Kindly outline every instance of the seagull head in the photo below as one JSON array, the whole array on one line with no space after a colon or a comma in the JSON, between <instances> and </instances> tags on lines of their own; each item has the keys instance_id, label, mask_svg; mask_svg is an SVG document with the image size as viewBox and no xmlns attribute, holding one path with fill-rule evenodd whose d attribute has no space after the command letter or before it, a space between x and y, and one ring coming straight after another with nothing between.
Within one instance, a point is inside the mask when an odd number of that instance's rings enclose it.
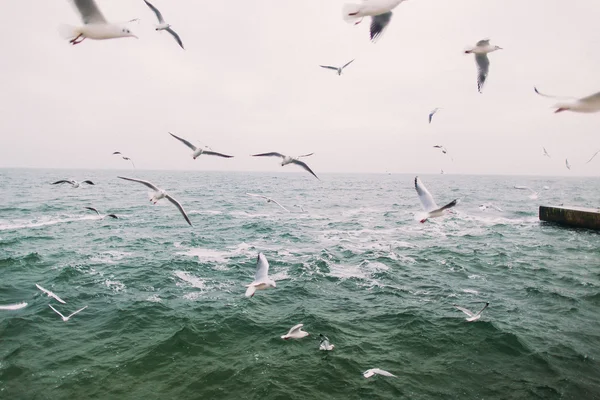
<instances>
[{"instance_id":1,"label":"seagull head","mask_svg":"<svg viewBox=\"0 0 600 400\"><path fill-rule=\"evenodd\" d=\"M126 27L123 27L120 33L122 37L133 37L137 39L139 39L136 35L132 33L130 29Z\"/></svg>"},{"instance_id":2,"label":"seagull head","mask_svg":"<svg viewBox=\"0 0 600 400\"><path fill-rule=\"evenodd\" d=\"M276 288L276 282L274 280L270 279L264 283L269 287Z\"/></svg>"}]
</instances>

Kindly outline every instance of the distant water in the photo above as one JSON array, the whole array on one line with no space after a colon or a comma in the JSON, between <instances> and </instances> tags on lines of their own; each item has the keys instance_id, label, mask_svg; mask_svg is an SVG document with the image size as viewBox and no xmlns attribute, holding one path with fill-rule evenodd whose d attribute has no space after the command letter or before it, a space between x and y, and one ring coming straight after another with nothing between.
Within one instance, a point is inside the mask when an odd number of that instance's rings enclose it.
<instances>
[{"instance_id":1,"label":"distant water","mask_svg":"<svg viewBox=\"0 0 600 400\"><path fill-rule=\"evenodd\" d=\"M0 311L0 399L400 399L600 399L600 236L592 231L560 228L537 221L537 205L561 203L596 207L600 206L600 180L439 175L421 177L440 204L462 197L454 215L421 225L413 217L421 208L410 175L321 175L322 183L307 174L270 174L120 171L0 170L0 304L25 301L30 305L19 311ZM195 226L190 228L171 204L150 205L145 187L115 178L124 173L153 181L181 200ZM278 287L246 300L244 285L252 280L257 252L266 254ZM35 289L35 282L55 292L68 302L54 306L67 313L89 304L88 308L65 324L48 306L51 301ZM490 305L479 322L467 323L453 303L477 310L488 300ZM49 185L53 180L69 178L94 180L98 185L76 189ZM279 337L298 322L312 335L300 341L283 341ZM294 212L287 214L276 206L244 195L247 191L271 196ZM364 379L360 372L377 366L399 376ZM119 215L120 220L103 220L84 210L85 205ZM327 335L336 348L330 353L319 351L318 333ZM538 200L529 200L527 192L513 189L513 185L528 185L541 192ZM478 210L483 202L492 202L505 211Z\"/></svg>"}]
</instances>

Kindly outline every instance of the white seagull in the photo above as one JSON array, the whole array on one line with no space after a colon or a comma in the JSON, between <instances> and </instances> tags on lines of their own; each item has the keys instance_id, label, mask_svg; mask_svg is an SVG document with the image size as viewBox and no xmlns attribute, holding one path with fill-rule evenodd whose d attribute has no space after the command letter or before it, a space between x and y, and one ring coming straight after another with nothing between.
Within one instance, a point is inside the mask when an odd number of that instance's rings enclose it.
<instances>
[{"instance_id":1,"label":"white seagull","mask_svg":"<svg viewBox=\"0 0 600 400\"><path fill-rule=\"evenodd\" d=\"M433 116L440 110L442 109L440 108L436 108L432 110L429 114L429 123L433 122L432 121Z\"/></svg>"},{"instance_id":2,"label":"white seagull","mask_svg":"<svg viewBox=\"0 0 600 400\"><path fill-rule=\"evenodd\" d=\"M557 108L554 113L558 113L564 111L568 111L584 113L594 113L600 111L600 92L581 98L557 96L553 96L541 93L535 86L534 91L539 95L544 97L560 99L565 99L552 107Z\"/></svg>"},{"instance_id":3,"label":"white seagull","mask_svg":"<svg viewBox=\"0 0 600 400\"><path fill-rule=\"evenodd\" d=\"M527 186L514 186L515 189L522 190L529 190L531 193L528 197L533 200L537 199L539 194L539 193L535 191L531 188Z\"/></svg>"},{"instance_id":4,"label":"white seagull","mask_svg":"<svg viewBox=\"0 0 600 400\"><path fill-rule=\"evenodd\" d=\"M320 67L337 71L338 76L340 76L342 73L343 69L347 67L349 65L355 60L353 59L341 67L328 66L324 65L320 65Z\"/></svg>"},{"instance_id":5,"label":"white seagull","mask_svg":"<svg viewBox=\"0 0 600 400\"><path fill-rule=\"evenodd\" d=\"M98 216L101 216L102 218L103 219L107 217L113 218L114 219L118 219L118 218L115 214L101 215L99 211L96 208L92 207L83 207L86 209L96 212Z\"/></svg>"},{"instance_id":6,"label":"white seagull","mask_svg":"<svg viewBox=\"0 0 600 400\"><path fill-rule=\"evenodd\" d=\"M465 54L475 54L475 58L478 69L478 76L477 81L478 91L481 93L488 74L489 68L489 60L487 54L503 48L497 46L493 46L489 44L490 40L486 38L485 40L481 40L473 47L471 49L465 50Z\"/></svg>"},{"instance_id":7,"label":"white seagull","mask_svg":"<svg viewBox=\"0 0 600 400\"><path fill-rule=\"evenodd\" d=\"M123 155L121 152L117 151L112 153L114 154L112 155L120 155L123 160L130 161L132 164L134 168L136 168L134 163L132 159L128 157Z\"/></svg>"},{"instance_id":8,"label":"white seagull","mask_svg":"<svg viewBox=\"0 0 600 400\"><path fill-rule=\"evenodd\" d=\"M233 158L233 156L228 155L197 147L190 142L173 134L170 131L169 134L191 149L193 151L192 156L194 160L198 157L203 154L207 155L211 155L226 158Z\"/></svg>"},{"instance_id":9,"label":"white seagull","mask_svg":"<svg viewBox=\"0 0 600 400\"><path fill-rule=\"evenodd\" d=\"M266 203L270 203L272 202L276 204L280 207L287 212L291 212L289 210L276 201L266 196L260 195L258 194L246 193L246 195L254 197L257 197L265 199L268 202Z\"/></svg>"},{"instance_id":10,"label":"white seagull","mask_svg":"<svg viewBox=\"0 0 600 400\"><path fill-rule=\"evenodd\" d=\"M141 180L119 176L118 178L126 180L140 183L151 189L155 191L153 195L149 200L155 204L161 199L165 198L178 208L178 209L186 221L190 226L193 226L190 220L182 206L177 200L162 189L159 188L150 182L148 181Z\"/></svg>"},{"instance_id":11,"label":"white seagull","mask_svg":"<svg viewBox=\"0 0 600 400\"><path fill-rule=\"evenodd\" d=\"M565 164L567 169L570 170L571 170L571 165L568 160L569 159L565 159Z\"/></svg>"},{"instance_id":12,"label":"white seagull","mask_svg":"<svg viewBox=\"0 0 600 400\"><path fill-rule=\"evenodd\" d=\"M95 185L91 180L87 180L80 182L78 182L74 180L58 180L60 181L53 182L52 185L67 183L72 185L73 188L78 188L83 183L85 183L89 185Z\"/></svg>"},{"instance_id":13,"label":"white seagull","mask_svg":"<svg viewBox=\"0 0 600 400\"><path fill-rule=\"evenodd\" d=\"M59 315L60 315L63 321L66 322L71 318L71 317L87 308L89 306L86 306L74 312L68 316L66 317L57 310L51 305L48 306Z\"/></svg>"},{"instance_id":14,"label":"white seagull","mask_svg":"<svg viewBox=\"0 0 600 400\"><path fill-rule=\"evenodd\" d=\"M374 42L381 35L389 23L393 14L392 10L405 0L362 0L362 4L346 4L343 8L343 17L345 21L354 23L355 25L360 23L364 17L371 16L370 39Z\"/></svg>"},{"instance_id":15,"label":"white seagull","mask_svg":"<svg viewBox=\"0 0 600 400\"><path fill-rule=\"evenodd\" d=\"M303 324L297 324L290 329L287 334L281 336L281 339L285 340L292 339L299 339L305 337L309 335L309 333L302 330Z\"/></svg>"},{"instance_id":16,"label":"white seagull","mask_svg":"<svg viewBox=\"0 0 600 400\"><path fill-rule=\"evenodd\" d=\"M415 188L417 192L423 207L427 214L419 220L423 224L427 219L432 218L439 217L444 215L444 211L457 205L458 203L458 199L456 199L444 206L440 207L436 204L432 196L417 175L415 178Z\"/></svg>"},{"instance_id":17,"label":"white seagull","mask_svg":"<svg viewBox=\"0 0 600 400\"><path fill-rule=\"evenodd\" d=\"M300 166L310 173L316 178L320 180L313 171L309 168L307 164L298 159L302 157L307 157L312 155L315 153L311 153L294 157L287 156L277 152L270 152L268 153L254 154L253 157L264 157L262 156L271 157L279 157L283 159L281 165L284 166L290 164L295 164Z\"/></svg>"},{"instance_id":18,"label":"white seagull","mask_svg":"<svg viewBox=\"0 0 600 400\"><path fill-rule=\"evenodd\" d=\"M270 288L276 288L276 282L268 277L268 272L269 268L269 264L266 258L263 253L259 253L257 258L257 262L255 276L253 282L245 286L248 288L245 293L245 297L251 297L255 295L256 290L264 290Z\"/></svg>"},{"instance_id":19,"label":"white seagull","mask_svg":"<svg viewBox=\"0 0 600 400\"><path fill-rule=\"evenodd\" d=\"M0 305L0 310L18 310L23 308L27 306L29 304L25 302L22 303L13 304L7 305Z\"/></svg>"},{"instance_id":20,"label":"white seagull","mask_svg":"<svg viewBox=\"0 0 600 400\"><path fill-rule=\"evenodd\" d=\"M504 211L503 210L495 205L491 203L486 203L479 206L479 209L483 211L487 210L488 208L492 208L500 212Z\"/></svg>"},{"instance_id":21,"label":"white seagull","mask_svg":"<svg viewBox=\"0 0 600 400\"><path fill-rule=\"evenodd\" d=\"M377 368L372 368L362 373L365 378L369 378L375 375L380 375L390 377L395 377L397 376L387 371Z\"/></svg>"},{"instance_id":22,"label":"white seagull","mask_svg":"<svg viewBox=\"0 0 600 400\"><path fill-rule=\"evenodd\" d=\"M479 311L476 313L474 313L467 309L459 306L455 304L453 306L467 315L466 321L471 322L475 321L479 319L480 319L482 312L489 306L489 302L487 302L483 308Z\"/></svg>"},{"instance_id":23,"label":"white seagull","mask_svg":"<svg viewBox=\"0 0 600 400\"><path fill-rule=\"evenodd\" d=\"M320 342L319 350L328 351L332 351L336 345L330 344L329 339L325 336L321 334L319 334Z\"/></svg>"},{"instance_id":24,"label":"white seagull","mask_svg":"<svg viewBox=\"0 0 600 400\"><path fill-rule=\"evenodd\" d=\"M87 38L95 40L101 40L126 37L133 37L137 38L127 27L122 24L114 24L107 21L99 9L95 0L71 0L79 13L84 25L77 27L64 26L63 30L66 37L70 39L70 43L74 45L78 44Z\"/></svg>"},{"instance_id":25,"label":"white seagull","mask_svg":"<svg viewBox=\"0 0 600 400\"><path fill-rule=\"evenodd\" d=\"M551 157L545 148L544 146L543 149L544 154L543 155L549 158L551 158Z\"/></svg>"},{"instance_id":26,"label":"white seagull","mask_svg":"<svg viewBox=\"0 0 600 400\"><path fill-rule=\"evenodd\" d=\"M596 156L596 155L600 153L600 149L599 151L596 151L593 155L586 163L586 164L591 162Z\"/></svg>"},{"instance_id":27,"label":"white seagull","mask_svg":"<svg viewBox=\"0 0 600 400\"><path fill-rule=\"evenodd\" d=\"M156 31L165 30L171 34L175 39L182 49L184 49L183 44L178 34L172 29L170 24L166 23L160 11L148 1L144 0L146 4L155 14L159 22L155 29Z\"/></svg>"},{"instance_id":28,"label":"white seagull","mask_svg":"<svg viewBox=\"0 0 600 400\"><path fill-rule=\"evenodd\" d=\"M55 299L59 302L65 304L67 303L59 297L57 295L50 291L45 289L38 284L36 284L36 286L39 290L43 292L49 297L51 297Z\"/></svg>"}]
</instances>

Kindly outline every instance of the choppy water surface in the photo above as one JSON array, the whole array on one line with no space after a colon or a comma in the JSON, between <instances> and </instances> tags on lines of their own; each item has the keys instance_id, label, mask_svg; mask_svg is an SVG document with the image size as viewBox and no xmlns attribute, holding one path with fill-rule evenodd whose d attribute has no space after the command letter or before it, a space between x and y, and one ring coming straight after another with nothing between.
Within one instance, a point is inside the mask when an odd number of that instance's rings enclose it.
<instances>
[{"instance_id":1,"label":"choppy water surface","mask_svg":"<svg viewBox=\"0 0 600 400\"><path fill-rule=\"evenodd\" d=\"M144 186L116 179L116 171L0 170L0 304L25 301L30 305L19 311L0 311L0 399L108 398L387 399L508 399L585 399L600 398L600 236L592 231L560 228L537 221L537 205L562 203L598 207L600 180L520 177L421 176L440 204L462 197L454 215L422 224L414 220L421 207L409 175L322 175L322 183L307 174L260 174L181 172L126 172L167 189L185 206L195 227L190 228L170 203L151 206ZM257 252L265 253L278 288L244 298L245 284L252 281ZM477 310L488 300L490 305L479 322L467 323L455 303ZM95 180L97 186L77 188L51 186L50 181L69 178ZM298 322L312 335L299 341L283 341L279 337ZM273 205L245 195L247 191L273 197L293 212L287 213ZM376 366L399 376L364 379L360 373ZM36 290L35 282L57 293L68 303L60 306ZM65 324L48 306L49 302L66 313L90 306ZM83 209L86 205L121 216L119 220L101 219ZM319 352L318 333L326 334L335 346L334 352ZM533 200L512 185L528 185L541 192L538 200ZM504 210L479 211L478 205L490 201Z\"/></svg>"}]
</instances>

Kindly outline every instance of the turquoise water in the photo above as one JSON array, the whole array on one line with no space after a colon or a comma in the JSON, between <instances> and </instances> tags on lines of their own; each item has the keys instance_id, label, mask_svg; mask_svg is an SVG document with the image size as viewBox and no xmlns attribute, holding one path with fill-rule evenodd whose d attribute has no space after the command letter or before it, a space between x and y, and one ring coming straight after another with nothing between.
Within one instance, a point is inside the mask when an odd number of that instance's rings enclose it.
<instances>
[{"instance_id":1,"label":"turquoise water","mask_svg":"<svg viewBox=\"0 0 600 400\"><path fill-rule=\"evenodd\" d=\"M562 204L598 207L600 179L426 175L421 177L440 205L461 197L455 214L423 224L414 220L421 207L413 186L414 175L321 175L321 183L307 174L270 174L128 171L0 170L0 304L27 301L29 306L19 311L0 311L0 399L158 398L201 399L401 399L600 399L600 236L592 231L560 228L537 221L538 204ZM151 180L181 201L195 226L191 229L170 203L150 205L145 186L116 179L121 174ZM245 284L252 282L257 252L265 253L278 287L245 299ZM468 323L452 304L478 310L487 300L491 304L478 322ZM97 186L74 189L49 184L62 178L92 179ZM312 335L299 341L284 341L279 338L298 322ZM266 194L293 211L287 214L276 206L244 195L248 192ZM90 306L66 323L48 307L49 303L65 313ZM398 376L365 378L360 373L376 366ZM334 352L319 352L318 333L326 334L335 346ZM120 220L102 219L85 210L85 205L119 215ZM36 282L67 300L64 306L40 294ZM513 185L527 185L541 192L538 200L529 199L527 192L513 189ZM477 209L484 202L492 202L504 211Z\"/></svg>"}]
</instances>

